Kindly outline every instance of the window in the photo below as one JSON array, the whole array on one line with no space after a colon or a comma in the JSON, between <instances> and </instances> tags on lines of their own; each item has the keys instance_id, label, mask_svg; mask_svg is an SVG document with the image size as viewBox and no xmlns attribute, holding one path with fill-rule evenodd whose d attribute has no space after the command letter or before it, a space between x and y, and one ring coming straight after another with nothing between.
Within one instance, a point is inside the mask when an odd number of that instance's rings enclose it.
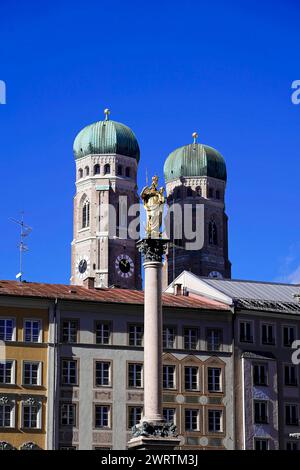
<instances>
[{"instance_id":1,"label":"window","mask_svg":"<svg viewBox=\"0 0 300 470\"><path fill-rule=\"evenodd\" d=\"M110 174L111 170L110 168L110 164L105 164L104 167L104 173L105 175Z\"/></svg>"},{"instance_id":2,"label":"window","mask_svg":"<svg viewBox=\"0 0 300 470\"><path fill-rule=\"evenodd\" d=\"M207 370L208 376L208 391L211 392L220 392L222 391L221 384L221 368L211 367L210 366Z\"/></svg>"},{"instance_id":3,"label":"window","mask_svg":"<svg viewBox=\"0 0 300 470\"><path fill-rule=\"evenodd\" d=\"M216 199L218 199L219 201L220 197L220 191L218 190L216 190Z\"/></svg>"},{"instance_id":4,"label":"window","mask_svg":"<svg viewBox=\"0 0 300 470\"><path fill-rule=\"evenodd\" d=\"M40 429L41 425L41 405L39 404L34 403L34 404L23 403L23 428L30 429Z\"/></svg>"},{"instance_id":5,"label":"window","mask_svg":"<svg viewBox=\"0 0 300 470\"><path fill-rule=\"evenodd\" d=\"M257 364L253 365L253 384L257 386L267 386L268 384L268 368L267 364Z\"/></svg>"},{"instance_id":6,"label":"window","mask_svg":"<svg viewBox=\"0 0 300 470\"><path fill-rule=\"evenodd\" d=\"M196 409L185 409L185 430L188 431L199 431L199 411Z\"/></svg>"},{"instance_id":7,"label":"window","mask_svg":"<svg viewBox=\"0 0 300 470\"><path fill-rule=\"evenodd\" d=\"M63 320L62 323L62 342L65 343L77 343L78 327L78 321L76 320Z\"/></svg>"},{"instance_id":8,"label":"window","mask_svg":"<svg viewBox=\"0 0 300 470\"><path fill-rule=\"evenodd\" d=\"M143 372L143 365L138 363L131 363L129 364L128 365L128 385L129 387L138 388L142 388L143 384L142 376Z\"/></svg>"},{"instance_id":9,"label":"window","mask_svg":"<svg viewBox=\"0 0 300 470\"><path fill-rule=\"evenodd\" d=\"M174 191L174 198L177 199L181 199L181 190L180 188L176 188Z\"/></svg>"},{"instance_id":10,"label":"window","mask_svg":"<svg viewBox=\"0 0 300 470\"><path fill-rule=\"evenodd\" d=\"M85 199L85 200L82 207L82 228L86 228L89 227L90 223L90 204L88 199Z\"/></svg>"},{"instance_id":11,"label":"window","mask_svg":"<svg viewBox=\"0 0 300 470\"><path fill-rule=\"evenodd\" d=\"M122 165L118 165L117 168L117 174L118 176L122 176L123 172L123 168Z\"/></svg>"},{"instance_id":12,"label":"window","mask_svg":"<svg viewBox=\"0 0 300 470\"><path fill-rule=\"evenodd\" d=\"M94 175L100 174L100 166L101 165L98 164L94 165Z\"/></svg>"},{"instance_id":13,"label":"window","mask_svg":"<svg viewBox=\"0 0 300 470\"><path fill-rule=\"evenodd\" d=\"M97 322L96 325L96 344L106 345L110 344L111 331L110 324L108 323Z\"/></svg>"},{"instance_id":14,"label":"window","mask_svg":"<svg viewBox=\"0 0 300 470\"><path fill-rule=\"evenodd\" d=\"M78 361L74 360L63 359L62 362L62 385L77 385L77 362Z\"/></svg>"},{"instance_id":15,"label":"window","mask_svg":"<svg viewBox=\"0 0 300 470\"><path fill-rule=\"evenodd\" d=\"M174 327L164 327L163 330L163 348L169 349L173 349L175 348L176 330Z\"/></svg>"},{"instance_id":16,"label":"window","mask_svg":"<svg viewBox=\"0 0 300 470\"><path fill-rule=\"evenodd\" d=\"M284 381L285 385L290 386L297 386L297 370L295 365L285 365L284 368Z\"/></svg>"},{"instance_id":17,"label":"window","mask_svg":"<svg viewBox=\"0 0 300 470\"><path fill-rule=\"evenodd\" d=\"M131 171L130 167L126 167L125 172L125 176L129 178L131 175Z\"/></svg>"},{"instance_id":18,"label":"window","mask_svg":"<svg viewBox=\"0 0 300 470\"><path fill-rule=\"evenodd\" d=\"M26 342L36 343L41 342L40 333L41 333L40 322L39 320L25 320L24 329L25 329L24 340Z\"/></svg>"},{"instance_id":19,"label":"window","mask_svg":"<svg viewBox=\"0 0 300 470\"><path fill-rule=\"evenodd\" d=\"M209 198L213 198L214 196L214 192L213 188L209 188Z\"/></svg>"},{"instance_id":20,"label":"window","mask_svg":"<svg viewBox=\"0 0 300 470\"><path fill-rule=\"evenodd\" d=\"M222 426L223 428L222 417L223 419L223 414L222 410L208 410L208 431L214 433L218 433L223 431Z\"/></svg>"},{"instance_id":21,"label":"window","mask_svg":"<svg viewBox=\"0 0 300 470\"><path fill-rule=\"evenodd\" d=\"M23 362L23 385L32 386L40 386L41 384L41 363L39 362Z\"/></svg>"},{"instance_id":22,"label":"window","mask_svg":"<svg viewBox=\"0 0 300 470\"><path fill-rule=\"evenodd\" d=\"M95 384L97 387L106 386L111 386L111 363L109 362L96 361L95 366Z\"/></svg>"},{"instance_id":23,"label":"window","mask_svg":"<svg viewBox=\"0 0 300 470\"><path fill-rule=\"evenodd\" d=\"M275 344L274 329L274 325L268 324L262 324L262 344L269 345L273 345Z\"/></svg>"},{"instance_id":24,"label":"window","mask_svg":"<svg viewBox=\"0 0 300 470\"><path fill-rule=\"evenodd\" d=\"M188 198L193 197L193 191L191 187L187 187L186 194Z\"/></svg>"},{"instance_id":25,"label":"window","mask_svg":"<svg viewBox=\"0 0 300 470\"><path fill-rule=\"evenodd\" d=\"M297 451L298 449L298 443L293 441L288 441L286 444L286 450L291 451Z\"/></svg>"},{"instance_id":26,"label":"window","mask_svg":"<svg viewBox=\"0 0 300 470\"><path fill-rule=\"evenodd\" d=\"M80 168L78 171L78 179L81 179L83 176L83 169Z\"/></svg>"},{"instance_id":27,"label":"window","mask_svg":"<svg viewBox=\"0 0 300 470\"><path fill-rule=\"evenodd\" d=\"M175 365L164 365L163 368L163 388L166 389L175 389L175 375L176 369Z\"/></svg>"},{"instance_id":28,"label":"window","mask_svg":"<svg viewBox=\"0 0 300 470\"><path fill-rule=\"evenodd\" d=\"M261 424L268 423L268 402L264 401L254 401L254 422L257 424Z\"/></svg>"},{"instance_id":29,"label":"window","mask_svg":"<svg viewBox=\"0 0 300 470\"><path fill-rule=\"evenodd\" d=\"M163 408L163 416L166 422L169 423L176 423L176 414L175 416L176 411L175 408Z\"/></svg>"},{"instance_id":30,"label":"window","mask_svg":"<svg viewBox=\"0 0 300 470\"><path fill-rule=\"evenodd\" d=\"M95 428L110 428L110 406L106 405L95 405Z\"/></svg>"},{"instance_id":31,"label":"window","mask_svg":"<svg viewBox=\"0 0 300 470\"><path fill-rule=\"evenodd\" d=\"M285 424L288 425L298 425L298 406L295 404L287 404L289 405L285 405Z\"/></svg>"},{"instance_id":32,"label":"window","mask_svg":"<svg viewBox=\"0 0 300 470\"><path fill-rule=\"evenodd\" d=\"M221 350L222 340L222 330L220 329L210 328L208 329L207 330L207 349L210 351L217 351Z\"/></svg>"},{"instance_id":33,"label":"window","mask_svg":"<svg viewBox=\"0 0 300 470\"><path fill-rule=\"evenodd\" d=\"M143 325L129 325L129 345L132 346L142 346L143 344L143 338L144 330Z\"/></svg>"},{"instance_id":34,"label":"window","mask_svg":"<svg viewBox=\"0 0 300 470\"><path fill-rule=\"evenodd\" d=\"M9 404L0 404L0 428L9 428L13 427L13 410L14 406L12 404L8 403Z\"/></svg>"},{"instance_id":35,"label":"window","mask_svg":"<svg viewBox=\"0 0 300 470\"><path fill-rule=\"evenodd\" d=\"M184 328L184 349L189 350L196 350L198 346L198 343L199 333L197 328Z\"/></svg>"},{"instance_id":36,"label":"window","mask_svg":"<svg viewBox=\"0 0 300 470\"><path fill-rule=\"evenodd\" d=\"M16 338L13 338L14 328L14 323L13 319L5 319L1 318L0 321L0 340L3 341L12 341Z\"/></svg>"},{"instance_id":37,"label":"window","mask_svg":"<svg viewBox=\"0 0 300 470\"><path fill-rule=\"evenodd\" d=\"M209 222L209 228L208 226L209 232L209 244L217 246L218 244L218 237L217 226L214 220L213 220Z\"/></svg>"},{"instance_id":38,"label":"window","mask_svg":"<svg viewBox=\"0 0 300 470\"><path fill-rule=\"evenodd\" d=\"M255 441L255 446L254 446L256 451L264 451L269 450L269 441L270 440L266 439L255 438L254 443Z\"/></svg>"},{"instance_id":39,"label":"window","mask_svg":"<svg viewBox=\"0 0 300 470\"><path fill-rule=\"evenodd\" d=\"M0 364L0 384L13 384L14 382L14 361L11 361L7 360L5 361L1 361Z\"/></svg>"},{"instance_id":40,"label":"window","mask_svg":"<svg viewBox=\"0 0 300 470\"><path fill-rule=\"evenodd\" d=\"M199 371L198 367L184 367L185 390L190 391L198 390L199 388Z\"/></svg>"},{"instance_id":41,"label":"window","mask_svg":"<svg viewBox=\"0 0 300 470\"><path fill-rule=\"evenodd\" d=\"M284 326L283 329L283 345L286 347L290 347L293 342L295 339L295 328L292 326Z\"/></svg>"},{"instance_id":42,"label":"window","mask_svg":"<svg viewBox=\"0 0 300 470\"><path fill-rule=\"evenodd\" d=\"M89 171L90 171L88 166L86 166L85 169L85 176L89 176Z\"/></svg>"},{"instance_id":43,"label":"window","mask_svg":"<svg viewBox=\"0 0 300 470\"><path fill-rule=\"evenodd\" d=\"M139 406L129 406L128 409L128 429L130 429L134 426L135 426L139 423L141 419L142 413L143 408Z\"/></svg>"},{"instance_id":44,"label":"window","mask_svg":"<svg viewBox=\"0 0 300 470\"><path fill-rule=\"evenodd\" d=\"M70 403L62 403L60 406L60 425L63 426L72 426L76 427L76 404Z\"/></svg>"},{"instance_id":45,"label":"window","mask_svg":"<svg viewBox=\"0 0 300 470\"><path fill-rule=\"evenodd\" d=\"M252 323L251 322L243 321L244 322L240 322L240 342L247 342L252 343L253 341L252 327Z\"/></svg>"}]
</instances>

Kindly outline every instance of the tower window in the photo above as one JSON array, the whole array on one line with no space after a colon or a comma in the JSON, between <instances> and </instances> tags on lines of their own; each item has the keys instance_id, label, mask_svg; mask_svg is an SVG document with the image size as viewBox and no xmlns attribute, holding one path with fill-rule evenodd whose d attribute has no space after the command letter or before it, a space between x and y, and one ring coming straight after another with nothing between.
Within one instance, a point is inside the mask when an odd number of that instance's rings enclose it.
<instances>
[{"instance_id":1,"label":"tower window","mask_svg":"<svg viewBox=\"0 0 300 470\"><path fill-rule=\"evenodd\" d=\"M90 221L90 204L88 200L85 200L85 201L82 208L82 228L84 228L89 227Z\"/></svg>"},{"instance_id":2,"label":"tower window","mask_svg":"<svg viewBox=\"0 0 300 470\"><path fill-rule=\"evenodd\" d=\"M111 172L110 167L110 166L109 164L105 164L104 169L104 173L105 175L110 174L110 170Z\"/></svg>"},{"instance_id":3,"label":"tower window","mask_svg":"<svg viewBox=\"0 0 300 470\"><path fill-rule=\"evenodd\" d=\"M219 201L220 197L220 191L218 190L216 190L216 199L218 199Z\"/></svg>"},{"instance_id":4,"label":"tower window","mask_svg":"<svg viewBox=\"0 0 300 470\"><path fill-rule=\"evenodd\" d=\"M187 197L192 197L193 195L193 193L192 188L188 187L187 188Z\"/></svg>"},{"instance_id":5,"label":"tower window","mask_svg":"<svg viewBox=\"0 0 300 470\"><path fill-rule=\"evenodd\" d=\"M89 168L87 165L85 168L85 175L88 176L89 174Z\"/></svg>"},{"instance_id":6,"label":"tower window","mask_svg":"<svg viewBox=\"0 0 300 470\"><path fill-rule=\"evenodd\" d=\"M78 177L80 180L83 176L83 170L80 168L78 171Z\"/></svg>"},{"instance_id":7,"label":"tower window","mask_svg":"<svg viewBox=\"0 0 300 470\"><path fill-rule=\"evenodd\" d=\"M95 165L94 166L94 175L99 174L100 174L100 166L101 165L97 164Z\"/></svg>"},{"instance_id":8,"label":"tower window","mask_svg":"<svg viewBox=\"0 0 300 470\"><path fill-rule=\"evenodd\" d=\"M117 170L117 172L118 176L122 176L123 173L123 169L122 165L118 165Z\"/></svg>"},{"instance_id":9,"label":"tower window","mask_svg":"<svg viewBox=\"0 0 300 470\"><path fill-rule=\"evenodd\" d=\"M126 167L125 174L126 177L130 177L131 175L131 171L130 167Z\"/></svg>"},{"instance_id":10,"label":"tower window","mask_svg":"<svg viewBox=\"0 0 300 470\"><path fill-rule=\"evenodd\" d=\"M209 244L217 246L218 244L218 237L217 226L215 222L213 220L209 222Z\"/></svg>"},{"instance_id":11,"label":"tower window","mask_svg":"<svg viewBox=\"0 0 300 470\"><path fill-rule=\"evenodd\" d=\"M176 188L174 191L174 198L177 199L181 199L181 192L180 188Z\"/></svg>"},{"instance_id":12,"label":"tower window","mask_svg":"<svg viewBox=\"0 0 300 470\"><path fill-rule=\"evenodd\" d=\"M213 188L209 188L209 198L213 198L214 196L214 192Z\"/></svg>"},{"instance_id":13,"label":"tower window","mask_svg":"<svg viewBox=\"0 0 300 470\"><path fill-rule=\"evenodd\" d=\"M197 196L200 196L200 198L202 194L201 187L197 187L195 191L196 191Z\"/></svg>"}]
</instances>

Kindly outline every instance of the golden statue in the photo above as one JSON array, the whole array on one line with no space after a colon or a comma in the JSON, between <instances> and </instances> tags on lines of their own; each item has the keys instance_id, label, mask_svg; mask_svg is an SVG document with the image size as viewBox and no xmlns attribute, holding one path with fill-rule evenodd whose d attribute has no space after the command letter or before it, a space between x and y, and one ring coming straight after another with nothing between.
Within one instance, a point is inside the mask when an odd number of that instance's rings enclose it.
<instances>
[{"instance_id":1,"label":"golden statue","mask_svg":"<svg viewBox=\"0 0 300 470\"><path fill-rule=\"evenodd\" d=\"M151 187L145 186L140 195L143 202L146 213L147 220L146 225L146 238L161 238L161 233L160 229L162 224L162 219L163 207L165 200L164 193L164 189L162 186L159 190L157 189L158 183L158 177L153 175Z\"/></svg>"}]
</instances>

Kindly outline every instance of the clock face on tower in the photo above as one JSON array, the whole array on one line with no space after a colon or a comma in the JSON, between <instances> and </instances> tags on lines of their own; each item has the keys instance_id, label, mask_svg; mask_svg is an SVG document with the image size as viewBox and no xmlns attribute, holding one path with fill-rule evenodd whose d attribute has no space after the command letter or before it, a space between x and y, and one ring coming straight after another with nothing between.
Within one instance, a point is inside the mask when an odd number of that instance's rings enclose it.
<instances>
[{"instance_id":1,"label":"clock face on tower","mask_svg":"<svg viewBox=\"0 0 300 470\"><path fill-rule=\"evenodd\" d=\"M134 265L133 261L128 255L124 254L121 254L116 258L115 263L115 268L119 276L124 277L122 278L127 278L131 277L134 271Z\"/></svg>"},{"instance_id":2,"label":"clock face on tower","mask_svg":"<svg viewBox=\"0 0 300 470\"><path fill-rule=\"evenodd\" d=\"M89 260L87 257L83 256L83 257L78 259L76 267L78 277L80 278L84 278L88 275L89 269L89 264L90 266Z\"/></svg>"}]
</instances>

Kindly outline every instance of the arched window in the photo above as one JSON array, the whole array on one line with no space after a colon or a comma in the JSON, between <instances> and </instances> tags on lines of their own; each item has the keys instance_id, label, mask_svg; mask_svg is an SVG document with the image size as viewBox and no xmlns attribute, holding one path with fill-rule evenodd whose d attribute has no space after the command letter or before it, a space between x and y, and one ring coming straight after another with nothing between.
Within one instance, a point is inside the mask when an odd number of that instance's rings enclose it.
<instances>
[{"instance_id":1,"label":"arched window","mask_svg":"<svg viewBox=\"0 0 300 470\"><path fill-rule=\"evenodd\" d=\"M201 198L202 193L200 185L199 187L197 187L195 191L196 191L197 196L200 196Z\"/></svg>"},{"instance_id":2,"label":"arched window","mask_svg":"<svg viewBox=\"0 0 300 470\"><path fill-rule=\"evenodd\" d=\"M187 187L187 197L192 197L193 196L193 192L191 187Z\"/></svg>"},{"instance_id":3,"label":"arched window","mask_svg":"<svg viewBox=\"0 0 300 470\"><path fill-rule=\"evenodd\" d=\"M85 168L85 176L88 176L89 174L89 168L87 165Z\"/></svg>"},{"instance_id":4,"label":"arched window","mask_svg":"<svg viewBox=\"0 0 300 470\"><path fill-rule=\"evenodd\" d=\"M218 244L218 237L217 226L214 220L211 220L209 223L209 244L217 246Z\"/></svg>"},{"instance_id":5,"label":"arched window","mask_svg":"<svg viewBox=\"0 0 300 470\"><path fill-rule=\"evenodd\" d=\"M130 167L126 167L125 174L126 177L130 177L130 172L131 174Z\"/></svg>"},{"instance_id":6,"label":"arched window","mask_svg":"<svg viewBox=\"0 0 300 470\"><path fill-rule=\"evenodd\" d=\"M214 194L214 192L213 188L209 188L209 198L213 198Z\"/></svg>"},{"instance_id":7,"label":"arched window","mask_svg":"<svg viewBox=\"0 0 300 470\"><path fill-rule=\"evenodd\" d=\"M78 171L78 179L81 179L83 176L83 170L80 168Z\"/></svg>"},{"instance_id":8,"label":"arched window","mask_svg":"<svg viewBox=\"0 0 300 470\"><path fill-rule=\"evenodd\" d=\"M94 175L99 174L100 174L100 166L101 165L97 164L95 165L94 166Z\"/></svg>"},{"instance_id":9,"label":"arched window","mask_svg":"<svg viewBox=\"0 0 300 470\"><path fill-rule=\"evenodd\" d=\"M82 207L82 228L86 228L89 227L90 223L90 204L88 199L85 199L85 200Z\"/></svg>"},{"instance_id":10,"label":"arched window","mask_svg":"<svg viewBox=\"0 0 300 470\"><path fill-rule=\"evenodd\" d=\"M118 176L122 176L123 173L123 169L122 165L118 165L117 170L117 172Z\"/></svg>"},{"instance_id":11,"label":"arched window","mask_svg":"<svg viewBox=\"0 0 300 470\"><path fill-rule=\"evenodd\" d=\"M109 164L105 164L104 169L104 173L105 175L110 174L110 165Z\"/></svg>"}]
</instances>

